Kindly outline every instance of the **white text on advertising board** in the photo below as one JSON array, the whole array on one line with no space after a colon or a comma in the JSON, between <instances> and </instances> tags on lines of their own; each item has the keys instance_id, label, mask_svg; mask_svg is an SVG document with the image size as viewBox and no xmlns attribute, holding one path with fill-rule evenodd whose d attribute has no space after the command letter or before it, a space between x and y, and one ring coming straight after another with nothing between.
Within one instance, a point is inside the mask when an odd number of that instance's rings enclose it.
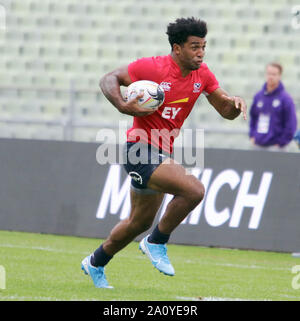
<instances>
[{"instance_id":1,"label":"white text on advertising board","mask_svg":"<svg viewBox=\"0 0 300 321\"><path fill-rule=\"evenodd\" d=\"M254 171L244 171L241 175L233 169L226 169L222 171L213 179L213 169L207 168L202 171L198 168L192 168L192 174L201 180L205 187L206 191L205 199L197 206L181 224L186 224L195 225L199 224L201 216L206 220L207 224L213 227L221 226L226 223L230 228L238 228L245 208L251 208L252 210L249 220L248 229L258 229L260 223L272 180L273 173L269 172L264 172L261 177L258 189L255 193L250 193L251 184L253 179ZM104 186L97 211L96 216L99 219L104 219L108 215L119 215L121 221L129 216L130 208L130 179L129 175L123 182L121 175L121 165L111 165ZM227 186L236 196L232 205L221 209L217 209L216 203L222 187ZM166 193L159 215L163 215L167 205L173 196Z\"/></svg>"}]
</instances>

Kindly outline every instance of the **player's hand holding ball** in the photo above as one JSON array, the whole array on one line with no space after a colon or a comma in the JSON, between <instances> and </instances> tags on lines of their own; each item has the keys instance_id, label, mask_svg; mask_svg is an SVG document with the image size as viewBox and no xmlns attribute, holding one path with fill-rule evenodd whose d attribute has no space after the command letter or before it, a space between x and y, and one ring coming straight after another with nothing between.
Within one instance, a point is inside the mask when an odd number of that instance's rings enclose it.
<instances>
[{"instance_id":1,"label":"player's hand holding ball","mask_svg":"<svg viewBox=\"0 0 300 321\"><path fill-rule=\"evenodd\" d=\"M138 81L133 83L128 86L125 98L126 102L122 109L123 113L134 116L145 116L149 115L153 113L163 104L165 96L163 89L156 83L151 81L144 80Z\"/></svg>"}]
</instances>

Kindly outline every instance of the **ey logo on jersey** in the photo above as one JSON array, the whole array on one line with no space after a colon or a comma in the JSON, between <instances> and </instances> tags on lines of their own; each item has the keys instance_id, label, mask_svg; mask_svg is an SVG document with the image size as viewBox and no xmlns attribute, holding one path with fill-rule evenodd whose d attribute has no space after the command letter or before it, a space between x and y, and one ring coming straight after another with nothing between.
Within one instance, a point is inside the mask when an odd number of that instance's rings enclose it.
<instances>
[{"instance_id":1,"label":"ey logo on jersey","mask_svg":"<svg viewBox=\"0 0 300 321\"><path fill-rule=\"evenodd\" d=\"M168 107L166 106L162 112L161 116L166 119L175 119L175 118L180 110L183 108L179 107ZM171 102L167 103L169 104L186 103L189 101L189 97L181 99Z\"/></svg>"},{"instance_id":2,"label":"ey logo on jersey","mask_svg":"<svg viewBox=\"0 0 300 321\"><path fill-rule=\"evenodd\" d=\"M175 118L180 110L181 110L181 107L165 107L161 115L163 118L168 119L175 119Z\"/></svg>"}]
</instances>

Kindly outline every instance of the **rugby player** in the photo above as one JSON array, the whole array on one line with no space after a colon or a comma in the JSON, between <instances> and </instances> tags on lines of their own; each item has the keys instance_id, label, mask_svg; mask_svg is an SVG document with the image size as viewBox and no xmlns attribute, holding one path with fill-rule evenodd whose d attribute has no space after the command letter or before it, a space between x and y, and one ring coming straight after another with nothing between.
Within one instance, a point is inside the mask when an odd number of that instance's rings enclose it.
<instances>
[{"instance_id":1,"label":"rugby player","mask_svg":"<svg viewBox=\"0 0 300 321\"><path fill-rule=\"evenodd\" d=\"M143 238L139 246L142 252L147 254L155 268L167 275L172 276L176 273L168 258L166 245L172 232L202 200L205 192L203 184L193 175L187 175L184 167L172 159L172 146L176 134L160 138L151 135L153 129L163 129L168 131L179 130L191 111L199 95L203 93L220 115L227 119L233 120L242 113L246 120L246 104L242 98L235 96L229 96L219 85L214 75L203 61L205 55L207 26L205 21L193 18L180 18L167 26L167 33L172 52L165 56L138 59L127 66L121 67L105 75L100 81L101 90L108 100L122 113L133 116L133 126L127 132L127 142L124 148L124 154L127 161L124 166L126 170L132 177L130 194L131 198L131 211L129 217L121 221L113 228L108 237L100 247L82 261L82 269L85 273L90 275L96 287L103 288L110 288L106 278L104 268L114 255L122 249L139 235L150 228L166 193L174 195L160 221L150 234ZM120 86L127 86L138 80L150 80L162 85L165 92L165 100L162 106L155 110L140 107L138 101L142 94L129 101L125 101L121 94ZM138 150L146 159L137 164L131 164L130 155ZM147 135L140 135L141 128Z\"/></svg>"}]
</instances>

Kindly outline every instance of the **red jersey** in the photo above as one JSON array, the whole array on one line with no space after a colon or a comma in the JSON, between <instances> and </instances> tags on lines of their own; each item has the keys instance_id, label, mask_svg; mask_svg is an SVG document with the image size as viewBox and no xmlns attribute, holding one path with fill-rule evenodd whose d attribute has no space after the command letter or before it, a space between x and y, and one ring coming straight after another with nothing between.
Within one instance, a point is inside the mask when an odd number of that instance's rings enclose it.
<instances>
[{"instance_id":1,"label":"red jersey","mask_svg":"<svg viewBox=\"0 0 300 321\"><path fill-rule=\"evenodd\" d=\"M128 72L132 82L140 80L151 80L161 85L165 93L165 99L163 105L151 115L140 117L134 117L133 126L127 132L127 141L134 142L140 141L151 144L169 153L172 152L174 139L178 136L181 126L190 113L197 99L202 92L207 95L218 89L219 85L214 75L208 68L206 64L202 63L199 69L191 71L186 77L182 76L180 68L170 55L147 58L141 58L128 65Z\"/></svg>"}]
</instances>

